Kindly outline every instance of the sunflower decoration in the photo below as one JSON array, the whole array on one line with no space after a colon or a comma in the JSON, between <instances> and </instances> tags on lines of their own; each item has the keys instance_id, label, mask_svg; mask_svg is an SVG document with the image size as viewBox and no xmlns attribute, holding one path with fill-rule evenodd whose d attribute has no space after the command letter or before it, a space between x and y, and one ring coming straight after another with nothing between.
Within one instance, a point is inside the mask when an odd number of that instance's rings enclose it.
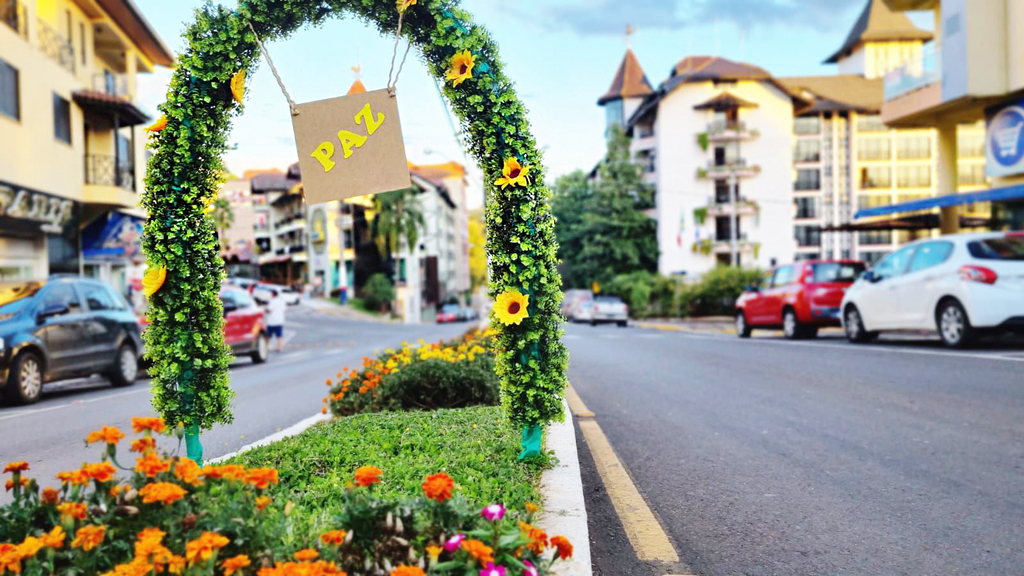
<instances>
[{"instance_id":1,"label":"sunflower decoration","mask_svg":"<svg viewBox=\"0 0 1024 576\"><path fill-rule=\"evenodd\" d=\"M504 189L508 186L526 186L530 184L529 172L533 166L523 166L515 157L510 157L505 159L502 171L502 177L498 178L494 183Z\"/></svg>"},{"instance_id":2,"label":"sunflower decoration","mask_svg":"<svg viewBox=\"0 0 1024 576\"><path fill-rule=\"evenodd\" d=\"M245 83L246 75L245 70L240 70L233 75L230 83L230 87L232 95L235 101L241 104L245 93Z\"/></svg>"},{"instance_id":3,"label":"sunflower decoration","mask_svg":"<svg viewBox=\"0 0 1024 576\"><path fill-rule=\"evenodd\" d=\"M146 272L142 280L143 292L147 298L156 293L162 286L166 278L167 270L163 265L158 267L150 267Z\"/></svg>"},{"instance_id":4,"label":"sunflower decoration","mask_svg":"<svg viewBox=\"0 0 1024 576\"><path fill-rule=\"evenodd\" d=\"M516 288L498 295L493 307L494 312L498 320L505 325L520 324L522 320L529 317L528 310L529 300L529 296L521 294Z\"/></svg>"},{"instance_id":5,"label":"sunflower decoration","mask_svg":"<svg viewBox=\"0 0 1024 576\"><path fill-rule=\"evenodd\" d=\"M472 70L475 63L475 59L468 49L455 54L451 61L449 70L446 75L446 80L451 80L453 86L457 86L465 80L472 78Z\"/></svg>"},{"instance_id":6,"label":"sunflower decoration","mask_svg":"<svg viewBox=\"0 0 1024 576\"><path fill-rule=\"evenodd\" d=\"M417 0L396 0L397 9L399 12L403 12L407 10L409 6L417 4Z\"/></svg>"},{"instance_id":7,"label":"sunflower decoration","mask_svg":"<svg viewBox=\"0 0 1024 576\"><path fill-rule=\"evenodd\" d=\"M154 133L159 132L166 128L168 121L166 115L163 115L158 119L151 125L144 129L149 133Z\"/></svg>"}]
</instances>

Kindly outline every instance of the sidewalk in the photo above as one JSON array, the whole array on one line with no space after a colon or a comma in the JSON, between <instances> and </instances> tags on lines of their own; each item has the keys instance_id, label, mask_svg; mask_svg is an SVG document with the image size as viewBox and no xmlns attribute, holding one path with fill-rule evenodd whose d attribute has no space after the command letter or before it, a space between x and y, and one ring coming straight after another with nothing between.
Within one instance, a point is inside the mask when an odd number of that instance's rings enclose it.
<instances>
[{"instance_id":1,"label":"sidewalk","mask_svg":"<svg viewBox=\"0 0 1024 576\"><path fill-rule=\"evenodd\" d=\"M636 327L648 329L702 333L735 334L733 318L726 316L709 316L705 317L683 318L653 318L633 321Z\"/></svg>"},{"instance_id":2,"label":"sidewalk","mask_svg":"<svg viewBox=\"0 0 1024 576\"><path fill-rule=\"evenodd\" d=\"M332 300L318 297L312 297L314 298L302 299L300 303L321 312L350 320L386 323L394 323L398 321L383 316L379 316L360 311L349 305L343 306Z\"/></svg>"}]
</instances>

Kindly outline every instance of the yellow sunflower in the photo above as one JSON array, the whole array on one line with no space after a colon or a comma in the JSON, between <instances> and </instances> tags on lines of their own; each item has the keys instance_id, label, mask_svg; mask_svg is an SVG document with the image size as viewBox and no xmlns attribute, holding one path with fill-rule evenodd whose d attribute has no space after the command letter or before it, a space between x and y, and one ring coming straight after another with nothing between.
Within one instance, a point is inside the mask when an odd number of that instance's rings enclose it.
<instances>
[{"instance_id":1,"label":"yellow sunflower","mask_svg":"<svg viewBox=\"0 0 1024 576\"><path fill-rule=\"evenodd\" d=\"M162 131L167 126L168 120L166 116L167 115L163 115L158 119L151 125L144 130L150 133Z\"/></svg>"},{"instance_id":2,"label":"yellow sunflower","mask_svg":"<svg viewBox=\"0 0 1024 576\"><path fill-rule=\"evenodd\" d=\"M396 0L397 8L399 12L404 12L409 6L417 4L417 0Z\"/></svg>"},{"instance_id":3,"label":"yellow sunflower","mask_svg":"<svg viewBox=\"0 0 1024 576\"><path fill-rule=\"evenodd\" d=\"M529 172L532 166L523 166L515 157L505 159L502 171L502 177L495 180L495 185L499 185L504 189L510 185L526 186L530 184Z\"/></svg>"},{"instance_id":4,"label":"yellow sunflower","mask_svg":"<svg viewBox=\"0 0 1024 576\"><path fill-rule=\"evenodd\" d=\"M521 294L518 290L514 289L498 295L493 307L494 312L498 320L505 325L520 324L522 320L529 317L528 310L529 300L529 296Z\"/></svg>"},{"instance_id":5,"label":"yellow sunflower","mask_svg":"<svg viewBox=\"0 0 1024 576\"><path fill-rule=\"evenodd\" d=\"M240 70L235 73L231 80L230 86L233 97L239 104L241 104L245 91L245 84L246 74L244 70Z\"/></svg>"},{"instance_id":6,"label":"yellow sunflower","mask_svg":"<svg viewBox=\"0 0 1024 576\"><path fill-rule=\"evenodd\" d=\"M451 60L450 68L446 76L446 80L453 80L453 86L457 86L466 79L472 78L472 70L475 62L473 56L469 50L465 50L461 53L456 53Z\"/></svg>"},{"instance_id":7,"label":"yellow sunflower","mask_svg":"<svg viewBox=\"0 0 1024 576\"><path fill-rule=\"evenodd\" d=\"M155 268L152 267L147 270L142 281L143 287L143 291L146 297L150 297L160 289L166 279L167 269L163 265Z\"/></svg>"}]
</instances>

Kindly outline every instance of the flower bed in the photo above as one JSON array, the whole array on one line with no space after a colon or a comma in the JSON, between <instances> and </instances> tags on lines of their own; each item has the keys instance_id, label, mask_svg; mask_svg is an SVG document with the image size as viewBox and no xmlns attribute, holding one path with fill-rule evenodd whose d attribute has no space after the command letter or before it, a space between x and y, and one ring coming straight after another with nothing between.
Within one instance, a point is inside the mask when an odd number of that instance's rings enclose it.
<instances>
[{"instance_id":1,"label":"flower bed","mask_svg":"<svg viewBox=\"0 0 1024 576\"><path fill-rule=\"evenodd\" d=\"M471 331L454 341L429 344L420 341L418 348L405 343L397 350L386 350L375 358L364 357L362 370L344 369L338 373L336 382L328 378L329 394L323 400L322 412L327 413L328 407L335 416L346 416L359 413L395 410L452 408L475 405L494 405L499 403L499 381L495 371L494 339L491 332Z\"/></svg>"},{"instance_id":2,"label":"flower bed","mask_svg":"<svg viewBox=\"0 0 1024 576\"><path fill-rule=\"evenodd\" d=\"M133 429L142 436L131 442L131 450L139 453L129 478L118 478L118 446L125 435L110 426L90 434L87 443L105 444L102 461L57 474L62 487L40 489L25 462L11 462L4 469L14 502L0 508L0 573L142 575L171 573L196 575L385 574L392 576L420 576L426 574L534 575L546 573L554 561L572 556L572 545L562 537L551 537L531 524L536 507L524 503L522 512L499 504L473 505L461 494L483 490L472 480L464 486L458 473L472 471L473 466L452 467L453 477L436 467L432 473L419 476L415 493L401 499L388 497L408 485L408 470L366 464L354 469L349 465L347 479L332 491L332 511L309 509L288 499L299 466L282 470L233 464L201 467L189 459L156 454L153 435L164 432L164 422L156 418L133 419ZM359 420L353 417L300 436L286 446L298 463L308 456L306 442L331 427ZM315 534L295 527L299 518L317 518ZM486 445L473 451L489 458ZM513 486L521 485L502 475L498 479ZM443 411L417 416L444 417ZM504 462L512 461L504 453L495 455ZM400 462L384 459L392 466Z\"/></svg>"}]
</instances>

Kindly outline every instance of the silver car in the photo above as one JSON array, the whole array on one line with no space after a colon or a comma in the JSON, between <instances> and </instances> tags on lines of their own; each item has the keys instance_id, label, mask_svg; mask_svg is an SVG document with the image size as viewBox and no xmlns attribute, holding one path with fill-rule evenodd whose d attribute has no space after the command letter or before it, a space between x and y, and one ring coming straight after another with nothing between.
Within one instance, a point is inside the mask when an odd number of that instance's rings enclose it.
<instances>
[{"instance_id":1,"label":"silver car","mask_svg":"<svg viewBox=\"0 0 1024 576\"><path fill-rule=\"evenodd\" d=\"M600 323L615 323L621 327L626 327L628 323L628 307L618 296L611 296L597 295L594 301L592 316L590 320L591 325L596 325Z\"/></svg>"}]
</instances>

